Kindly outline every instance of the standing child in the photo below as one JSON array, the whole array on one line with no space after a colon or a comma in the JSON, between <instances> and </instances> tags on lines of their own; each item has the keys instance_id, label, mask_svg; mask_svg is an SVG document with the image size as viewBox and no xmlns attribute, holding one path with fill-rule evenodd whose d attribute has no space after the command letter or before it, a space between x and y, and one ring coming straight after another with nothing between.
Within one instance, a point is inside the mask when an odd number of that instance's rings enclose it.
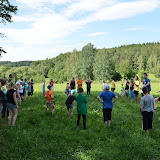
<instances>
[{"instance_id":1,"label":"standing child","mask_svg":"<svg viewBox=\"0 0 160 160\"><path fill-rule=\"evenodd\" d=\"M15 126L16 119L18 114L18 104L16 96L16 90L14 90L14 86L12 82L8 83L7 97L7 101L6 105L8 108L9 112L8 123L10 127L11 125L11 119L12 121L12 126ZM12 116L14 114L13 118L12 120Z\"/></svg>"},{"instance_id":2,"label":"standing child","mask_svg":"<svg viewBox=\"0 0 160 160\"><path fill-rule=\"evenodd\" d=\"M86 122L87 108L87 102L88 102L87 98L83 93L83 88L80 87L78 91L78 95L76 96L77 106L77 111L78 115L77 122L77 126L79 126L79 123L82 115L83 118L83 128L85 131L86 127Z\"/></svg>"},{"instance_id":3,"label":"standing child","mask_svg":"<svg viewBox=\"0 0 160 160\"><path fill-rule=\"evenodd\" d=\"M21 99L22 103L23 101L23 82L22 81L18 81L20 82L19 92Z\"/></svg>"},{"instance_id":4,"label":"standing child","mask_svg":"<svg viewBox=\"0 0 160 160\"><path fill-rule=\"evenodd\" d=\"M31 94L31 82L29 82L28 85L28 98L30 98Z\"/></svg>"},{"instance_id":5,"label":"standing child","mask_svg":"<svg viewBox=\"0 0 160 160\"><path fill-rule=\"evenodd\" d=\"M54 82L52 78L50 82L51 90L54 91L54 87L53 86Z\"/></svg>"},{"instance_id":6,"label":"standing child","mask_svg":"<svg viewBox=\"0 0 160 160\"><path fill-rule=\"evenodd\" d=\"M129 82L127 77L126 82L125 90L125 94L127 98L128 100L129 98Z\"/></svg>"},{"instance_id":7,"label":"standing child","mask_svg":"<svg viewBox=\"0 0 160 160\"><path fill-rule=\"evenodd\" d=\"M143 79L142 81L142 85L140 89L141 89L141 97L145 96L143 95L143 91L142 90L145 85L144 86L145 81Z\"/></svg>"},{"instance_id":8,"label":"standing child","mask_svg":"<svg viewBox=\"0 0 160 160\"><path fill-rule=\"evenodd\" d=\"M67 110L67 116L69 116L69 111L71 108L71 119L73 116L74 107L75 101L76 99L75 94L77 91L76 90L72 90L71 93L71 95L67 98L66 102Z\"/></svg>"},{"instance_id":9,"label":"standing child","mask_svg":"<svg viewBox=\"0 0 160 160\"><path fill-rule=\"evenodd\" d=\"M54 114L55 110L55 106L53 102L53 97L54 99L53 92L50 90L52 90L52 86L49 85L47 86L48 90L45 94L46 99L47 99L46 103L47 107L47 111L49 112L49 108L51 105L52 109L52 114Z\"/></svg>"},{"instance_id":10,"label":"standing child","mask_svg":"<svg viewBox=\"0 0 160 160\"><path fill-rule=\"evenodd\" d=\"M114 103L116 102L118 98L116 94L114 92L108 91L110 90L110 86L107 84L105 84L103 90L103 92L97 97L101 104L102 102L103 106L103 111L104 125L107 126L107 122L109 127L110 127L111 119L111 114L113 107L113 103ZM112 103L112 99L115 98L115 99ZM103 101L101 99L102 97Z\"/></svg>"},{"instance_id":11,"label":"standing child","mask_svg":"<svg viewBox=\"0 0 160 160\"><path fill-rule=\"evenodd\" d=\"M70 92L70 86L68 82L65 90L66 97L67 96L69 96Z\"/></svg>"},{"instance_id":12,"label":"standing child","mask_svg":"<svg viewBox=\"0 0 160 160\"><path fill-rule=\"evenodd\" d=\"M156 107L155 102L155 101L153 97L154 96L149 95L148 92L148 88L146 87L145 86L142 90L144 95L141 99L140 106L140 111L143 117L143 131L144 129L147 134L148 132L149 128L152 133L153 124L152 126L153 117L153 113L155 109L156 111L155 105Z\"/></svg>"},{"instance_id":13,"label":"standing child","mask_svg":"<svg viewBox=\"0 0 160 160\"><path fill-rule=\"evenodd\" d=\"M90 80L85 81L85 82L87 86L87 94L91 95L90 94L91 84L93 81L89 79Z\"/></svg>"},{"instance_id":14,"label":"standing child","mask_svg":"<svg viewBox=\"0 0 160 160\"><path fill-rule=\"evenodd\" d=\"M113 78L109 79L111 80L111 91L114 92L115 90L115 80L114 82Z\"/></svg>"},{"instance_id":15,"label":"standing child","mask_svg":"<svg viewBox=\"0 0 160 160\"><path fill-rule=\"evenodd\" d=\"M135 79L134 88L135 102L137 103L139 99L139 96L138 98L139 94L139 86L140 84L138 76L136 76Z\"/></svg>"},{"instance_id":16,"label":"standing child","mask_svg":"<svg viewBox=\"0 0 160 160\"><path fill-rule=\"evenodd\" d=\"M135 100L134 99L134 91L133 93L134 88L134 84L133 77L131 77L130 86L130 91L131 101Z\"/></svg>"},{"instance_id":17,"label":"standing child","mask_svg":"<svg viewBox=\"0 0 160 160\"><path fill-rule=\"evenodd\" d=\"M28 85L26 77L23 83L23 91L24 101L26 97L27 87L27 83Z\"/></svg>"},{"instance_id":18,"label":"standing child","mask_svg":"<svg viewBox=\"0 0 160 160\"><path fill-rule=\"evenodd\" d=\"M32 80L31 78L31 96L33 96L34 88L33 78Z\"/></svg>"},{"instance_id":19,"label":"standing child","mask_svg":"<svg viewBox=\"0 0 160 160\"><path fill-rule=\"evenodd\" d=\"M44 79L42 87L42 93L44 97L45 95L45 83L46 81Z\"/></svg>"},{"instance_id":20,"label":"standing child","mask_svg":"<svg viewBox=\"0 0 160 160\"><path fill-rule=\"evenodd\" d=\"M122 83L121 85L121 92L119 93L122 98L124 95L124 87Z\"/></svg>"}]
</instances>

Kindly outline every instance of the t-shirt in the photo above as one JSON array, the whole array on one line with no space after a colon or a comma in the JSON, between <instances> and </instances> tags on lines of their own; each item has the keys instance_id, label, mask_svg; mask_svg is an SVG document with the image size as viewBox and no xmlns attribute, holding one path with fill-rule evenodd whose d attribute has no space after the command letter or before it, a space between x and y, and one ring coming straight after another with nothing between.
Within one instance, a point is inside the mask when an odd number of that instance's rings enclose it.
<instances>
[{"instance_id":1,"label":"t-shirt","mask_svg":"<svg viewBox=\"0 0 160 160\"><path fill-rule=\"evenodd\" d=\"M151 81L148 79L149 78L145 79L145 84L144 82L145 85L149 83ZM151 91L151 86L150 83L147 87L149 92Z\"/></svg>"},{"instance_id":2,"label":"t-shirt","mask_svg":"<svg viewBox=\"0 0 160 160\"><path fill-rule=\"evenodd\" d=\"M45 93L45 97L47 98L47 101L52 101L54 99L51 97L53 94L53 92L49 90Z\"/></svg>"},{"instance_id":3,"label":"t-shirt","mask_svg":"<svg viewBox=\"0 0 160 160\"><path fill-rule=\"evenodd\" d=\"M126 82L125 90L129 90L129 82Z\"/></svg>"},{"instance_id":4,"label":"t-shirt","mask_svg":"<svg viewBox=\"0 0 160 160\"><path fill-rule=\"evenodd\" d=\"M33 87L34 83L32 81L31 84L31 89L33 92L34 88Z\"/></svg>"},{"instance_id":5,"label":"t-shirt","mask_svg":"<svg viewBox=\"0 0 160 160\"><path fill-rule=\"evenodd\" d=\"M86 82L87 88L91 88L91 82Z\"/></svg>"},{"instance_id":6,"label":"t-shirt","mask_svg":"<svg viewBox=\"0 0 160 160\"><path fill-rule=\"evenodd\" d=\"M31 92L31 85L28 85L28 92Z\"/></svg>"},{"instance_id":7,"label":"t-shirt","mask_svg":"<svg viewBox=\"0 0 160 160\"><path fill-rule=\"evenodd\" d=\"M114 79L111 83L111 88L115 88L115 82Z\"/></svg>"},{"instance_id":8,"label":"t-shirt","mask_svg":"<svg viewBox=\"0 0 160 160\"><path fill-rule=\"evenodd\" d=\"M103 109L108 108L112 109L113 108L113 104L112 99L113 98L117 96L116 94L110 91L104 91L98 96L102 98L103 98Z\"/></svg>"},{"instance_id":9,"label":"t-shirt","mask_svg":"<svg viewBox=\"0 0 160 160\"><path fill-rule=\"evenodd\" d=\"M13 93L17 91L13 89L9 89L11 90L7 91L7 96L6 94L7 100L7 102L12 104L15 105L16 105L13 97Z\"/></svg>"},{"instance_id":10,"label":"t-shirt","mask_svg":"<svg viewBox=\"0 0 160 160\"><path fill-rule=\"evenodd\" d=\"M154 101L154 99L152 95L145 95L147 96L143 96L141 99L140 105L141 104L143 106L142 111L146 111L149 112L153 111Z\"/></svg>"},{"instance_id":11,"label":"t-shirt","mask_svg":"<svg viewBox=\"0 0 160 160\"><path fill-rule=\"evenodd\" d=\"M27 81L24 81L23 83L24 89L27 89Z\"/></svg>"},{"instance_id":12,"label":"t-shirt","mask_svg":"<svg viewBox=\"0 0 160 160\"><path fill-rule=\"evenodd\" d=\"M72 95L70 95L66 101L66 105L72 104L75 99L76 101L76 97Z\"/></svg>"},{"instance_id":13,"label":"t-shirt","mask_svg":"<svg viewBox=\"0 0 160 160\"><path fill-rule=\"evenodd\" d=\"M19 88L19 93L23 93L23 86L21 84Z\"/></svg>"},{"instance_id":14,"label":"t-shirt","mask_svg":"<svg viewBox=\"0 0 160 160\"><path fill-rule=\"evenodd\" d=\"M43 83L42 87L42 91L45 92L45 83Z\"/></svg>"},{"instance_id":15,"label":"t-shirt","mask_svg":"<svg viewBox=\"0 0 160 160\"><path fill-rule=\"evenodd\" d=\"M76 97L77 105L77 113L81 115L86 115L87 113L87 103L88 101L86 96L82 94L78 94Z\"/></svg>"},{"instance_id":16,"label":"t-shirt","mask_svg":"<svg viewBox=\"0 0 160 160\"><path fill-rule=\"evenodd\" d=\"M82 87L82 84L83 80L77 80L78 87ZM78 84L81 83L80 85Z\"/></svg>"},{"instance_id":17,"label":"t-shirt","mask_svg":"<svg viewBox=\"0 0 160 160\"><path fill-rule=\"evenodd\" d=\"M53 88L54 81L50 81L50 84Z\"/></svg>"},{"instance_id":18,"label":"t-shirt","mask_svg":"<svg viewBox=\"0 0 160 160\"><path fill-rule=\"evenodd\" d=\"M133 90L134 88L134 84L130 84L130 90Z\"/></svg>"},{"instance_id":19,"label":"t-shirt","mask_svg":"<svg viewBox=\"0 0 160 160\"><path fill-rule=\"evenodd\" d=\"M121 92L125 91L124 90L124 86L121 86Z\"/></svg>"},{"instance_id":20,"label":"t-shirt","mask_svg":"<svg viewBox=\"0 0 160 160\"><path fill-rule=\"evenodd\" d=\"M140 85L140 82L138 80L136 80L134 85L134 91L139 91L139 85ZM136 86L136 85L138 85ZM137 87L138 86L138 87Z\"/></svg>"},{"instance_id":21,"label":"t-shirt","mask_svg":"<svg viewBox=\"0 0 160 160\"><path fill-rule=\"evenodd\" d=\"M71 89L75 89L75 81L73 80L71 80L70 85Z\"/></svg>"}]
</instances>

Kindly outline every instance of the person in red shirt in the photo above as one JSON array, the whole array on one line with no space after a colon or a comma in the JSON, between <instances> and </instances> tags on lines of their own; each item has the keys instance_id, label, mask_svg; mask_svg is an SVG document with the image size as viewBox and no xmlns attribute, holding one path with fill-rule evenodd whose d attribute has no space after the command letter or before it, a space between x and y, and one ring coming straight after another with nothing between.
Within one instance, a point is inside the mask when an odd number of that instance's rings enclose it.
<instances>
[{"instance_id":1,"label":"person in red shirt","mask_svg":"<svg viewBox=\"0 0 160 160\"><path fill-rule=\"evenodd\" d=\"M78 88L82 88L83 81L79 76L77 82Z\"/></svg>"},{"instance_id":2,"label":"person in red shirt","mask_svg":"<svg viewBox=\"0 0 160 160\"><path fill-rule=\"evenodd\" d=\"M52 78L50 82L51 90L54 91L54 87L53 86L54 82Z\"/></svg>"},{"instance_id":3,"label":"person in red shirt","mask_svg":"<svg viewBox=\"0 0 160 160\"><path fill-rule=\"evenodd\" d=\"M49 85L47 86L48 90L45 94L46 100L47 110L49 113L49 108L51 105L52 109L52 114L54 114L55 110L55 106L53 102L53 97L54 99L53 92L51 90L51 85Z\"/></svg>"}]
</instances>

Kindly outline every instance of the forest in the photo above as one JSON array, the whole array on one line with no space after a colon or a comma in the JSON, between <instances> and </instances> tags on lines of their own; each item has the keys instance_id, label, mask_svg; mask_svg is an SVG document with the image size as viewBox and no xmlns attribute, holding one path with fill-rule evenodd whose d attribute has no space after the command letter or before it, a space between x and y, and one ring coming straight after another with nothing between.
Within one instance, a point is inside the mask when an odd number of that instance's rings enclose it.
<instances>
[{"instance_id":1,"label":"forest","mask_svg":"<svg viewBox=\"0 0 160 160\"><path fill-rule=\"evenodd\" d=\"M77 51L75 48L72 52L61 54L57 57L40 61L36 61L12 62L14 63L8 62L6 64L3 62L0 63L0 77L8 78L9 73L13 73L16 80L23 78L21 77L30 79L33 78L35 82L39 82L44 80L46 78L53 78L56 83L62 83L68 81L73 77L81 76L84 80L90 78L96 81L100 81L110 79L112 76L115 80L119 80L123 78L127 78L134 77L137 73L141 80L142 76L142 73L145 72L154 74L156 77L160 77L160 42L157 43L150 43L126 45L118 47L110 48L97 49L94 45L90 43L84 46L81 51Z\"/></svg>"}]
</instances>

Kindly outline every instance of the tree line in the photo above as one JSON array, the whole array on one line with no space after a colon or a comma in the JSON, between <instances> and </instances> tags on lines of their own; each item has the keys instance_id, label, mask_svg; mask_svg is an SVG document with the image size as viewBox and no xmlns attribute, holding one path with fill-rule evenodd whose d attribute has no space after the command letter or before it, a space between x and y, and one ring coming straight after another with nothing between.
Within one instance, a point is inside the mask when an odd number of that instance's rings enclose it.
<instances>
[{"instance_id":1,"label":"tree line","mask_svg":"<svg viewBox=\"0 0 160 160\"><path fill-rule=\"evenodd\" d=\"M53 78L55 82L60 83L65 81L69 81L73 77L78 77L79 75L84 79L92 78L92 80L99 81L109 79L112 77L116 80L119 80L123 78L129 78L133 77L137 74L142 75L143 72L151 73L155 74L156 77L160 77L160 43L150 43L126 45L118 47L107 49L105 48L101 49L97 49L94 45L90 43L84 46L80 52L75 49L70 53L70 52L63 54L51 59L47 59L42 61L33 61L27 66L21 66L17 67L19 63L16 63L17 66L7 65L0 66L0 76L6 78L11 73L13 73L17 80L21 78L21 77L25 77L29 79L33 78L37 82L43 81L45 77L46 78Z\"/></svg>"}]
</instances>

